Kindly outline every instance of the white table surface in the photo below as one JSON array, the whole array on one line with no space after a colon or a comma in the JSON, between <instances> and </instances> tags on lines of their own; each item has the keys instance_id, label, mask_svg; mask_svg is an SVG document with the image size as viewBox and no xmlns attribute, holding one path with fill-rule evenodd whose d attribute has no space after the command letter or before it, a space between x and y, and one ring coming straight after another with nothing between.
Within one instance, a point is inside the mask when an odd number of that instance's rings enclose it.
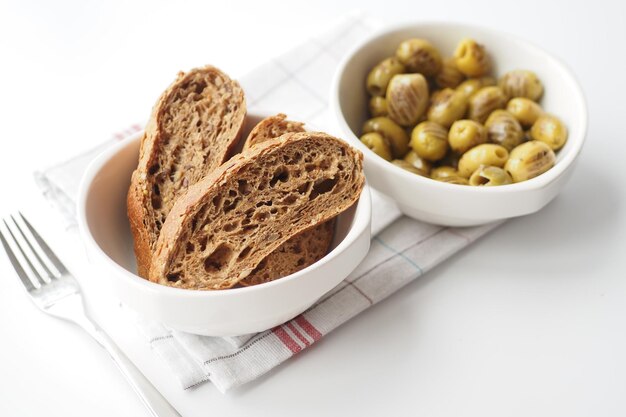
<instances>
[{"instance_id":1,"label":"white table surface","mask_svg":"<svg viewBox=\"0 0 626 417\"><path fill-rule=\"evenodd\" d=\"M0 2L0 215L22 208L67 261L84 254L65 242L58 218L36 192L31 172L95 145L120 128L146 118L157 95L178 70L213 62L235 77L307 38L334 17L358 7L388 22L411 19L456 20L491 26L520 35L552 52L573 67L586 93L590 115L588 140L572 180L557 199L538 214L514 220L328 336L317 345L257 381L224 396L207 384L190 394L205 401L213 415L365 415L486 416L626 416L626 199L625 170L626 3L617 1L519 2L459 1L423 2L358 0L309 2L295 6L273 2L175 2L11 1ZM1 416L145 416L149 415L103 352L77 328L39 313L27 300L4 255L0 257L0 410ZM109 329L139 365L153 354L135 332ZM179 401L183 395L165 367L152 367L148 375L160 381L163 392ZM198 410L183 409L183 415L195 415Z\"/></svg>"}]
</instances>

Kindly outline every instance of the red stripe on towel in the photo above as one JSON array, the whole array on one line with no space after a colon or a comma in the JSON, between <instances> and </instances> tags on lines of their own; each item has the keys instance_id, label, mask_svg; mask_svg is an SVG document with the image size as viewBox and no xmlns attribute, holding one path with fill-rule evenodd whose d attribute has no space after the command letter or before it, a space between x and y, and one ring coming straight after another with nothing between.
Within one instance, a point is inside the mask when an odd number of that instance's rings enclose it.
<instances>
[{"instance_id":1,"label":"red stripe on towel","mask_svg":"<svg viewBox=\"0 0 626 417\"><path fill-rule=\"evenodd\" d=\"M286 347L290 349L292 353L296 354L303 349L296 342L282 327L283 326L279 326L272 329L272 331Z\"/></svg>"},{"instance_id":2,"label":"red stripe on towel","mask_svg":"<svg viewBox=\"0 0 626 417\"><path fill-rule=\"evenodd\" d=\"M304 336L302 334L291 322L287 322L289 323L286 323L287 327L292 331L301 342L305 344L305 346L309 346L311 344L308 339Z\"/></svg>"},{"instance_id":3,"label":"red stripe on towel","mask_svg":"<svg viewBox=\"0 0 626 417\"><path fill-rule=\"evenodd\" d=\"M303 315L300 315L294 319L297 324L315 341L318 341L323 336L320 331L313 326Z\"/></svg>"}]
</instances>

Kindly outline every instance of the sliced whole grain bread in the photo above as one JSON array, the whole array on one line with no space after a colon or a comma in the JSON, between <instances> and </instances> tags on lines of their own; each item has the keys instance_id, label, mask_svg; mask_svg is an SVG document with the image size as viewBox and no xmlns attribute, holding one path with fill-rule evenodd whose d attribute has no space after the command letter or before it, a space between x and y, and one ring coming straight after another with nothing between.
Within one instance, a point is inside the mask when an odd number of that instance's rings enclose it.
<instances>
[{"instance_id":1,"label":"sliced whole grain bread","mask_svg":"<svg viewBox=\"0 0 626 417\"><path fill-rule=\"evenodd\" d=\"M278 115L268 117L260 121L250 132L244 144L243 149L244 150L248 149L254 145L280 136L283 134L293 132L305 132L304 123L286 120L286 115L282 113L276 114Z\"/></svg>"},{"instance_id":2,"label":"sliced whole grain bread","mask_svg":"<svg viewBox=\"0 0 626 417\"><path fill-rule=\"evenodd\" d=\"M242 286L247 286L256 285L272 281L294 273L309 266L321 259L327 254L333 238L335 226L335 219L331 219L321 224L315 226L291 238L280 246L258 264L256 268L247 276L241 280L238 284Z\"/></svg>"},{"instance_id":3,"label":"sliced whole grain bread","mask_svg":"<svg viewBox=\"0 0 626 417\"><path fill-rule=\"evenodd\" d=\"M156 245L149 275L151 281L182 288L206 290L231 288L253 271L263 259L295 235L329 220L348 208L358 200L365 181L362 169L362 154L342 141L321 132L286 133L276 139L259 144L234 157L194 185L178 198L164 224Z\"/></svg>"},{"instance_id":4,"label":"sliced whole grain bread","mask_svg":"<svg viewBox=\"0 0 626 417\"><path fill-rule=\"evenodd\" d=\"M179 74L176 80L161 96L155 105L141 142L139 164L132 176L127 201L127 210L133 237L139 275L147 278L154 247L166 218L178 197L182 192L214 170L230 157L233 147L237 144L244 122L246 111L244 94L239 84L215 67L207 66Z\"/></svg>"},{"instance_id":5,"label":"sliced whole grain bread","mask_svg":"<svg viewBox=\"0 0 626 417\"><path fill-rule=\"evenodd\" d=\"M305 231L293 237L279 247L269 255L246 277L238 283L242 286L249 286L271 281L291 274L305 268L322 258L328 252L334 233L334 219L333 219ZM261 120L250 132L244 144L243 150L248 149L254 145L276 138L286 133L295 132L305 132L304 123L287 120L285 114L280 113Z\"/></svg>"}]
</instances>

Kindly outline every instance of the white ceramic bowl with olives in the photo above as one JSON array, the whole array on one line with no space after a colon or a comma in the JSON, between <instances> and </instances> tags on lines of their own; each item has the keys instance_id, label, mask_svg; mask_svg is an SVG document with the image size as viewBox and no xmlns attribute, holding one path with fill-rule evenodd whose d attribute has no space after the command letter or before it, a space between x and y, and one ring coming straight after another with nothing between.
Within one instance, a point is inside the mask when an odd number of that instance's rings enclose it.
<instances>
[{"instance_id":1,"label":"white ceramic bowl with olives","mask_svg":"<svg viewBox=\"0 0 626 417\"><path fill-rule=\"evenodd\" d=\"M364 169L370 185L395 200L404 214L422 221L449 226L471 226L533 213L541 209L555 197L570 177L585 138L587 126L587 110L582 90L570 70L558 60L539 48L506 33L465 24L423 22L391 27L371 36L345 57L336 74L331 95L331 102L345 138L365 154Z\"/></svg>"}]
</instances>

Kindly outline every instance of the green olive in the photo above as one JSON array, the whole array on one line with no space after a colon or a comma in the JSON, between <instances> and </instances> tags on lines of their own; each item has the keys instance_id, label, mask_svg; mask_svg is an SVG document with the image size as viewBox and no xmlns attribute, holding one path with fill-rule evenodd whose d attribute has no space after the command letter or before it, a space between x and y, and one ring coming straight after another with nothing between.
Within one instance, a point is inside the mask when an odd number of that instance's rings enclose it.
<instances>
[{"instance_id":1,"label":"green olive","mask_svg":"<svg viewBox=\"0 0 626 417\"><path fill-rule=\"evenodd\" d=\"M459 176L457 171L454 167L450 166L438 166L440 167L433 168L431 171L430 175L432 179L439 180L443 178L450 177Z\"/></svg>"},{"instance_id":2,"label":"green olive","mask_svg":"<svg viewBox=\"0 0 626 417\"><path fill-rule=\"evenodd\" d=\"M404 65L395 57L391 57L384 60L379 63L372 69L368 75L366 82L367 91L373 96L384 96L389 82L394 75L404 73L405 69Z\"/></svg>"},{"instance_id":3,"label":"green olive","mask_svg":"<svg viewBox=\"0 0 626 417\"><path fill-rule=\"evenodd\" d=\"M481 144L470 149L462 155L459 161L458 171L460 176L467 178L481 165L487 165L499 167L503 167L509 156L508 151L503 146L495 144Z\"/></svg>"},{"instance_id":4,"label":"green olive","mask_svg":"<svg viewBox=\"0 0 626 417\"><path fill-rule=\"evenodd\" d=\"M467 99L462 93L450 88L446 88L438 91L432 95L431 104L427 113L428 120L438 123L445 127L450 127L454 121L463 117L467 109Z\"/></svg>"},{"instance_id":5,"label":"green olive","mask_svg":"<svg viewBox=\"0 0 626 417\"><path fill-rule=\"evenodd\" d=\"M537 101L543 93L543 85L534 72L525 70L516 70L505 73L499 81L499 85L507 96L512 97L524 97L534 101Z\"/></svg>"},{"instance_id":6,"label":"green olive","mask_svg":"<svg viewBox=\"0 0 626 417\"><path fill-rule=\"evenodd\" d=\"M442 88L456 88L465 79L465 75L461 72L460 72L456 66L455 59L453 58L449 58L444 60L441 68L439 72L435 77L435 81L438 86Z\"/></svg>"},{"instance_id":7,"label":"green olive","mask_svg":"<svg viewBox=\"0 0 626 417\"><path fill-rule=\"evenodd\" d=\"M423 172L416 168L411 164L409 163L404 160L398 159L396 159L392 161L393 164L405 170L417 175L424 176L428 176L423 173Z\"/></svg>"},{"instance_id":8,"label":"green olive","mask_svg":"<svg viewBox=\"0 0 626 417\"><path fill-rule=\"evenodd\" d=\"M512 114L520 123L524 127L531 127L543 112L539 104L527 98L521 97L517 97L510 100L507 104L506 110Z\"/></svg>"},{"instance_id":9,"label":"green olive","mask_svg":"<svg viewBox=\"0 0 626 417\"><path fill-rule=\"evenodd\" d=\"M422 158L413 151L411 149L404 158L403 161L409 164L421 174L419 175L428 176L431 170L432 164L428 161Z\"/></svg>"},{"instance_id":10,"label":"green olive","mask_svg":"<svg viewBox=\"0 0 626 417\"><path fill-rule=\"evenodd\" d=\"M454 54L456 66L462 73L470 77L478 77L486 74L490 69L491 64L490 63L489 57L483 45L479 44L473 39L466 38L461 41L457 47Z\"/></svg>"},{"instance_id":11,"label":"green olive","mask_svg":"<svg viewBox=\"0 0 626 417\"><path fill-rule=\"evenodd\" d=\"M507 162L504 168L511 177L515 183L520 182L536 177L547 171L554 166L556 159L554 152L549 146L542 142L538 141L530 141L522 144L513 149Z\"/></svg>"},{"instance_id":12,"label":"green olive","mask_svg":"<svg viewBox=\"0 0 626 417\"><path fill-rule=\"evenodd\" d=\"M405 130L388 117L375 117L365 122L363 128L363 133L377 132L381 134L389 144L394 158L402 158L409 151L409 136Z\"/></svg>"},{"instance_id":13,"label":"green olive","mask_svg":"<svg viewBox=\"0 0 626 417\"><path fill-rule=\"evenodd\" d=\"M388 116L387 102L385 98L379 96L375 96L370 99L369 105L370 113L373 117L384 116Z\"/></svg>"},{"instance_id":14,"label":"green olive","mask_svg":"<svg viewBox=\"0 0 626 417\"><path fill-rule=\"evenodd\" d=\"M469 98L469 106L468 115L470 119L483 123L484 123L491 112L498 109L502 109L506 106L507 98L501 88L494 86L489 86L487 87L483 87Z\"/></svg>"},{"instance_id":15,"label":"green olive","mask_svg":"<svg viewBox=\"0 0 626 417\"><path fill-rule=\"evenodd\" d=\"M538 118L532 126L530 131L532 139L540 141L547 144L554 151L559 150L566 143L568 136L567 128L565 126L557 117L549 114L544 114Z\"/></svg>"},{"instance_id":16,"label":"green olive","mask_svg":"<svg viewBox=\"0 0 626 417\"><path fill-rule=\"evenodd\" d=\"M453 184L462 185L469 185L468 179L461 177L457 175L452 175L454 176L442 177L436 178L437 181Z\"/></svg>"},{"instance_id":17,"label":"green olive","mask_svg":"<svg viewBox=\"0 0 626 417\"><path fill-rule=\"evenodd\" d=\"M464 94L468 98L472 96L477 91L484 87L490 86L494 86L496 83L495 79L491 77L483 77L481 78L471 78L464 81L457 86L456 90Z\"/></svg>"},{"instance_id":18,"label":"green olive","mask_svg":"<svg viewBox=\"0 0 626 417\"><path fill-rule=\"evenodd\" d=\"M448 135L448 139L451 149L462 154L474 146L487 142L487 131L483 125L473 120L457 120L451 125Z\"/></svg>"},{"instance_id":19,"label":"green olive","mask_svg":"<svg viewBox=\"0 0 626 417\"><path fill-rule=\"evenodd\" d=\"M412 131L410 145L417 155L429 161L437 161L445 156L448 148L447 135L447 130L442 126L434 122L426 121L417 125Z\"/></svg>"},{"instance_id":20,"label":"green olive","mask_svg":"<svg viewBox=\"0 0 626 417\"><path fill-rule=\"evenodd\" d=\"M509 151L524 141L524 133L520 124L512 114L505 110L496 110L490 114L485 124L490 142L502 145Z\"/></svg>"},{"instance_id":21,"label":"green olive","mask_svg":"<svg viewBox=\"0 0 626 417\"><path fill-rule=\"evenodd\" d=\"M376 132L371 132L363 135L360 137L361 142L375 153L384 159L388 161L392 160L392 155L391 148L389 144L381 134Z\"/></svg>"},{"instance_id":22,"label":"green olive","mask_svg":"<svg viewBox=\"0 0 626 417\"><path fill-rule=\"evenodd\" d=\"M469 185L476 186L494 186L511 184L513 181L509 174L503 169L499 167L482 165L470 176Z\"/></svg>"},{"instance_id":23,"label":"green olive","mask_svg":"<svg viewBox=\"0 0 626 417\"><path fill-rule=\"evenodd\" d=\"M438 73L442 65L442 59L437 49L429 42L423 39L409 39L402 42L396 50L396 56L406 67L411 72L423 74L425 76L433 76Z\"/></svg>"},{"instance_id":24,"label":"green olive","mask_svg":"<svg viewBox=\"0 0 626 417\"><path fill-rule=\"evenodd\" d=\"M422 74L400 74L394 76L391 80L387 89L386 98L389 117L402 126L414 126L424 113L428 105L429 99L429 94L428 83Z\"/></svg>"}]
</instances>

